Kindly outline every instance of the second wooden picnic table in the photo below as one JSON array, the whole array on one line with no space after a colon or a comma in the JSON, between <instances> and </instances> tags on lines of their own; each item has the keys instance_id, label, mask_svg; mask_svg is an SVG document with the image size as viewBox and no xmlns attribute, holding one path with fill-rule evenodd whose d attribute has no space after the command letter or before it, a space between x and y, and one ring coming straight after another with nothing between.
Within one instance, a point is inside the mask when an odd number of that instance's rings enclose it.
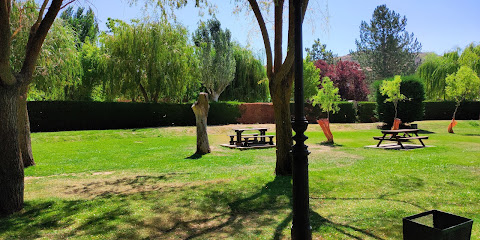
<instances>
[{"instance_id":1,"label":"second wooden picnic table","mask_svg":"<svg viewBox=\"0 0 480 240\"><path fill-rule=\"evenodd\" d=\"M230 144L232 145L236 144L238 146L247 146L248 144L248 136L243 142L242 139L242 135L244 131L259 131L260 135L256 134L251 135L256 139L258 136L260 139L259 143L265 144L266 143L265 138L271 136L267 135L266 136L267 128L244 128L242 129L232 129L236 132L236 141L232 140L234 139L235 135L230 135L231 141L230 139ZM272 139L271 137L270 140L271 144L273 144Z\"/></svg>"},{"instance_id":2,"label":"second wooden picnic table","mask_svg":"<svg viewBox=\"0 0 480 240\"><path fill-rule=\"evenodd\" d=\"M374 137L375 140L380 140L376 147L379 147L383 140L396 141L398 145L400 145L402 149L406 149L405 148L402 143L402 141L405 141L414 139L418 139L424 148L426 146L425 145L422 140L423 139L428 139L428 136L420 136L418 135L419 129L400 129L396 130L382 130L383 136L381 137ZM388 138L387 135L392 135Z\"/></svg>"}]
</instances>

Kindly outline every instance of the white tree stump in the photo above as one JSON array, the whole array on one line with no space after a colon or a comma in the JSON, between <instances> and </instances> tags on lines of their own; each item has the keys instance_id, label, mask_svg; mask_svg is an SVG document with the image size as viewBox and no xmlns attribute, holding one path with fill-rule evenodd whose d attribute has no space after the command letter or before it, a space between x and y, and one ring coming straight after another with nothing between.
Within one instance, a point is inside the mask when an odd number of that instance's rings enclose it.
<instances>
[{"instance_id":1,"label":"white tree stump","mask_svg":"<svg viewBox=\"0 0 480 240\"><path fill-rule=\"evenodd\" d=\"M207 120L209 108L208 97L207 93L201 92L198 99L192 106L192 109L195 115L196 119L197 144L197 150L195 154L203 155L211 152L209 145L207 130Z\"/></svg>"}]
</instances>

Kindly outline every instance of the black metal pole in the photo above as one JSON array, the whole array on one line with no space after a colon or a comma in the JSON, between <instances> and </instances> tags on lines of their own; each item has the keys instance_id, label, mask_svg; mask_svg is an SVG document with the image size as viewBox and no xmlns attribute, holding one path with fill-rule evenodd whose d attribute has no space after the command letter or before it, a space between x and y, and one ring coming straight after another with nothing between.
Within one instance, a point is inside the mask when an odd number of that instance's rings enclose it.
<instances>
[{"instance_id":1,"label":"black metal pole","mask_svg":"<svg viewBox=\"0 0 480 240\"><path fill-rule=\"evenodd\" d=\"M295 105L295 113L292 125L295 132L294 140L295 144L292 149L293 159L292 177L293 177L292 197L293 213L293 220L291 232L292 239L297 240L312 240L309 216L309 195L308 172L308 158L309 152L304 142L308 139L304 134L307 128L308 124L304 115L304 101L303 78L303 61L302 26L302 0L294 1L294 21L295 29L294 33L295 47L295 58L294 62L295 76L295 90L294 95Z\"/></svg>"}]
</instances>

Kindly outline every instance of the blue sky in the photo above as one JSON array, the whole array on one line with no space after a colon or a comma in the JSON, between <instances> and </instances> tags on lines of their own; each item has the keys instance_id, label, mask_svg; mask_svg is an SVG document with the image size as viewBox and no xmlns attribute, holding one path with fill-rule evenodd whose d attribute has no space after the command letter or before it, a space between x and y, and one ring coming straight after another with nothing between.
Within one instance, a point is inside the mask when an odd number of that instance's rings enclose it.
<instances>
[{"instance_id":1,"label":"blue sky","mask_svg":"<svg viewBox=\"0 0 480 240\"><path fill-rule=\"evenodd\" d=\"M356 50L355 39L359 39L359 27L362 20L369 22L376 6L386 4L388 8L407 17L407 31L412 32L421 44L423 52L433 52L440 54L458 47L463 48L468 44L472 42L480 43L480 15L478 11L480 4L480 0L362 0L335 0L324 1L310 0L310 7L315 8L308 13L307 21L304 25L304 47L311 47L315 39L320 38L321 42L327 44L327 48L340 56L348 54L350 50ZM263 42L258 31L258 26L252 15L247 16L243 13L236 15L232 14L233 8L230 0L212 0L219 7L216 16L220 21L223 27L231 30L234 39L244 46L248 46L254 51L264 53ZM100 29L106 30L105 24L108 17L121 19L127 21L133 18L141 18L143 13L140 6L131 6L124 0L117 1L109 0L95 0L88 3L94 9L99 21ZM197 9L190 5L176 13L178 20L192 32L196 29L199 19L208 19L210 16L199 17ZM328 16L328 25L323 21L319 10L327 10Z\"/></svg>"}]
</instances>

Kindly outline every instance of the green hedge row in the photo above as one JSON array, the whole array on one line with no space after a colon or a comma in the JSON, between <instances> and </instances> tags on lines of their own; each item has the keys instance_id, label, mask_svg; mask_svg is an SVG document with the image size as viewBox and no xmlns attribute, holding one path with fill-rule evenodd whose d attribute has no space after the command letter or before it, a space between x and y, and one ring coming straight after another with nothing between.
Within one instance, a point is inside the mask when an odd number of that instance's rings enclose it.
<instances>
[{"instance_id":1,"label":"green hedge row","mask_svg":"<svg viewBox=\"0 0 480 240\"><path fill-rule=\"evenodd\" d=\"M176 104L116 103L94 102L55 102L41 101L39 102L28 102L28 108L32 132L49 131L88 130L113 129L136 128L167 126L195 126L195 117L191 108L191 104ZM330 116L330 122L335 123L372 122L377 118L375 111L376 102L359 102L355 105L351 102L339 102L340 111ZM208 125L236 124L241 115L239 108L240 103L210 103L210 109L208 119ZM455 106L455 102L425 102L425 120L447 120L451 119ZM463 102L459 108L456 119L463 120L480 119L480 102ZM318 105L314 107L310 104L305 104L305 113L307 120L311 123L315 123L317 119L326 117L326 113L322 113ZM294 113L294 107L291 103L292 116Z\"/></svg>"},{"instance_id":2,"label":"green hedge row","mask_svg":"<svg viewBox=\"0 0 480 240\"><path fill-rule=\"evenodd\" d=\"M138 103L118 103L96 102L74 102L40 101L38 102L28 102L28 109L32 132L47 131L88 130L112 129L135 128L166 126L188 126L195 125L195 117L191 108L191 104L172 104L162 103L158 104ZM236 123L236 119L241 115L237 104L217 103L210 103L210 107L208 123L214 125Z\"/></svg>"},{"instance_id":3,"label":"green hedge row","mask_svg":"<svg viewBox=\"0 0 480 240\"><path fill-rule=\"evenodd\" d=\"M448 120L452 119L456 104L455 102L425 102L425 111L424 120ZM456 116L457 120L480 120L480 102L462 102L457 111Z\"/></svg>"},{"instance_id":4,"label":"green hedge row","mask_svg":"<svg viewBox=\"0 0 480 240\"><path fill-rule=\"evenodd\" d=\"M354 106L354 102L339 102L339 106L340 110L334 114L330 114L330 123L352 123L356 122L356 115ZM316 120L322 118L326 118L327 114L321 110L320 105L313 106L307 102L304 109L307 120L311 123L316 123ZM294 116L294 105L293 102L290 106L292 114Z\"/></svg>"}]
</instances>

